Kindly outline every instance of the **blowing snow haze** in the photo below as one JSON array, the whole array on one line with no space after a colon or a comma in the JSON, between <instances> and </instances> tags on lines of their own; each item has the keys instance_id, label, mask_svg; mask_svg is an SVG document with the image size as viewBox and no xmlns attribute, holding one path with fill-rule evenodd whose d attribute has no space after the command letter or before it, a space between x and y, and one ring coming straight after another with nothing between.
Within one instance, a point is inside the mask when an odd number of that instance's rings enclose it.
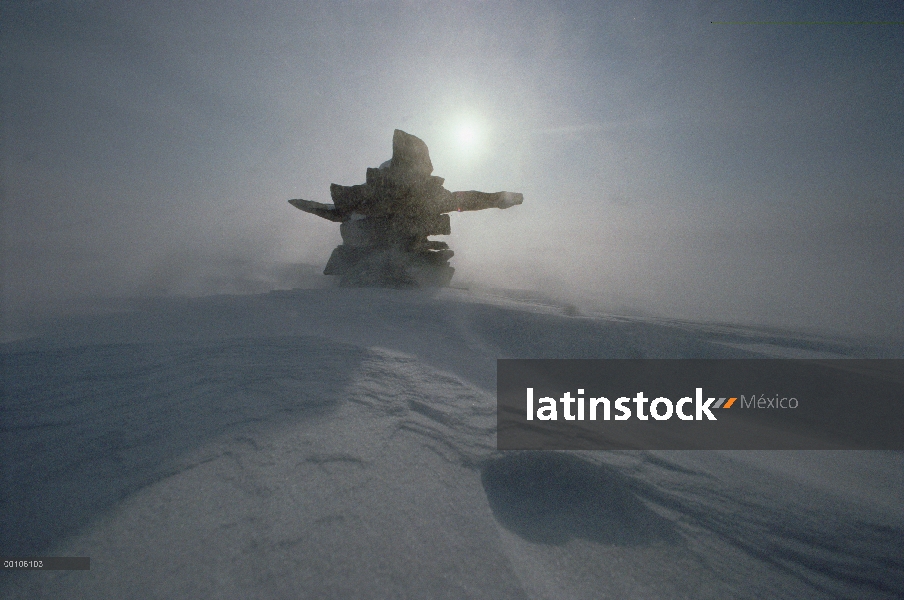
<instances>
[{"instance_id":1,"label":"blowing snow haze","mask_svg":"<svg viewBox=\"0 0 904 600\"><path fill-rule=\"evenodd\" d=\"M458 2L441 5L408 2L129 3L75 2L4 2L2 8L3 305L8 311L89 296L234 293L292 286L298 263L322 269L340 233L285 204L290 197L329 203L329 184L357 184L365 167L377 167L392 154L387 139L398 128L424 139L449 190L521 190L527 202L517 211L489 212L478 219L451 214L456 282L544 291L585 307L695 319L802 327L901 338L904 334L904 69L904 9L884 3L857 3L840 9L812 3L732 2L695 4ZM785 24L717 24L768 20Z\"/></svg>"}]
</instances>

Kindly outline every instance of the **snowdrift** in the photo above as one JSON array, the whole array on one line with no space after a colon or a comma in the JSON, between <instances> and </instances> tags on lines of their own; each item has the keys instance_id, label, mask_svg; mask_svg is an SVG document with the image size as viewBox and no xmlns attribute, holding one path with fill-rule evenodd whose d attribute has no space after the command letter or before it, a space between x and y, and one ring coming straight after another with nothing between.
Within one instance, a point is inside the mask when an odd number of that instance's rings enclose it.
<instances>
[{"instance_id":1,"label":"snowdrift","mask_svg":"<svg viewBox=\"0 0 904 600\"><path fill-rule=\"evenodd\" d=\"M898 598L904 596L904 458L898 452L499 452L495 450L495 358L872 356L879 350L843 341L732 327L576 314L573 308L457 290L411 291L333 288L237 296L119 302L93 314L74 314L36 325L29 336L2 345L3 475L0 545L5 556L90 556L91 571L4 572L0 581L4 598L721 598Z\"/></svg>"}]
</instances>

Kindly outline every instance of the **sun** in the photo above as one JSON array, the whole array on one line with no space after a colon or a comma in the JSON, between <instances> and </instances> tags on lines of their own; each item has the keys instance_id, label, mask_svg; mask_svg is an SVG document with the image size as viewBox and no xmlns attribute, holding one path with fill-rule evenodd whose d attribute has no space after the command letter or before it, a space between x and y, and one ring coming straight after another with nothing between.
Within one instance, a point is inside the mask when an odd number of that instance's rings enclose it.
<instances>
[{"instance_id":1,"label":"sun","mask_svg":"<svg viewBox=\"0 0 904 600\"><path fill-rule=\"evenodd\" d=\"M461 155L474 157L480 153L485 141L486 136L485 127L482 127L476 120L468 119L457 123L454 130L457 143Z\"/></svg>"},{"instance_id":2,"label":"sun","mask_svg":"<svg viewBox=\"0 0 904 600\"><path fill-rule=\"evenodd\" d=\"M466 124L460 127L458 131L458 139L461 145L467 147L474 145L478 136L476 128L472 125Z\"/></svg>"}]
</instances>

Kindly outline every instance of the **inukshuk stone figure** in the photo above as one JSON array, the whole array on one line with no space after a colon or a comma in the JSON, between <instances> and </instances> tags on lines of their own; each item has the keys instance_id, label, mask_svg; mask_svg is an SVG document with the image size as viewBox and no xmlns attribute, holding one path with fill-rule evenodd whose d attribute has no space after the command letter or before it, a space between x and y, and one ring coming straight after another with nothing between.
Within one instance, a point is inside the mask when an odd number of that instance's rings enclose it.
<instances>
[{"instance_id":1,"label":"inukshuk stone figure","mask_svg":"<svg viewBox=\"0 0 904 600\"><path fill-rule=\"evenodd\" d=\"M433 169L427 146L421 139L396 129L393 138L393 157L378 168L367 168L365 184L350 186L331 184L330 189L333 205L300 199L288 200L292 205L306 212L339 223L343 243L334 249L324 270L324 275L338 275L342 286L424 287L448 285L455 270L448 263L453 254L446 242L430 240L429 235L450 235L449 212L480 210L488 208L504 208L523 203L523 194L506 192L488 193L473 191L450 192L443 187L444 178L431 175Z\"/></svg>"}]
</instances>

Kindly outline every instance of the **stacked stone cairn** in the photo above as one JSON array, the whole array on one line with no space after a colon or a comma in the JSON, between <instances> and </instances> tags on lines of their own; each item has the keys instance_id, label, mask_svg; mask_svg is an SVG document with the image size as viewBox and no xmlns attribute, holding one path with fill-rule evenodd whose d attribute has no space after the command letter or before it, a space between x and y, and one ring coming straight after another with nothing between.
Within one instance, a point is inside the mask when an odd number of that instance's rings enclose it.
<instances>
[{"instance_id":1,"label":"stacked stone cairn","mask_svg":"<svg viewBox=\"0 0 904 600\"><path fill-rule=\"evenodd\" d=\"M365 184L350 186L331 184L330 189L333 205L299 199L288 200L292 205L304 211L339 224L343 243L334 249L324 270L324 274L338 276L341 286L360 287L423 287L448 286L455 269L448 264L453 252L445 242L430 240L429 236L451 234L449 212L480 210L490 208L504 208L523 203L523 194L506 192L488 193L474 191L450 192L443 187L444 179L432 175L433 169L427 146L421 139L396 129L393 138L393 157L378 168L367 168Z\"/></svg>"}]
</instances>

